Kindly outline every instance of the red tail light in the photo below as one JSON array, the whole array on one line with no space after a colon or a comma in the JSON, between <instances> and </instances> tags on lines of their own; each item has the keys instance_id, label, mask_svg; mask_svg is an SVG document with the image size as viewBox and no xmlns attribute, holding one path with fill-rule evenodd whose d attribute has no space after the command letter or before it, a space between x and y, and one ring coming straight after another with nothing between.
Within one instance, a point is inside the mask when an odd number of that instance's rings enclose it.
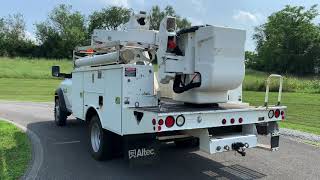
<instances>
[{"instance_id":1,"label":"red tail light","mask_svg":"<svg viewBox=\"0 0 320 180\"><path fill-rule=\"evenodd\" d=\"M275 118L278 118L280 115L280 110L278 109L276 109L275 114Z\"/></svg>"},{"instance_id":2,"label":"red tail light","mask_svg":"<svg viewBox=\"0 0 320 180\"><path fill-rule=\"evenodd\" d=\"M223 119L222 122L222 124L226 124L227 120L225 119Z\"/></svg>"},{"instance_id":3,"label":"red tail light","mask_svg":"<svg viewBox=\"0 0 320 180\"><path fill-rule=\"evenodd\" d=\"M240 123L244 122L243 121L243 118L239 118L238 121Z\"/></svg>"},{"instance_id":4,"label":"red tail light","mask_svg":"<svg viewBox=\"0 0 320 180\"><path fill-rule=\"evenodd\" d=\"M170 128L171 127L175 124L175 120L172 116L168 116L165 120L165 123L166 127Z\"/></svg>"},{"instance_id":5,"label":"red tail light","mask_svg":"<svg viewBox=\"0 0 320 180\"><path fill-rule=\"evenodd\" d=\"M163 119L161 119L158 121L158 125L163 125L164 122Z\"/></svg>"},{"instance_id":6,"label":"red tail light","mask_svg":"<svg viewBox=\"0 0 320 180\"><path fill-rule=\"evenodd\" d=\"M234 125L235 120L233 117L230 121L232 125L233 123Z\"/></svg>"}]
</instances>

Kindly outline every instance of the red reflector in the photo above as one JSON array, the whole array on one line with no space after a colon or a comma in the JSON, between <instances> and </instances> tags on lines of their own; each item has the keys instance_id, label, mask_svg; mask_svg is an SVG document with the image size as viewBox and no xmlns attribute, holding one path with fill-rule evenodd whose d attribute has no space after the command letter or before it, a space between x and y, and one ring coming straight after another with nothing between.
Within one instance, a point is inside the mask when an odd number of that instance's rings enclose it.
<instances>
[{"instance_id":1,"label":"red reflector","mask_svg":"<svg viewBox=\"0 0 320 180\"><path fill-rule=\"evenodd\" d=\"M284 111L281 111L282 120L286 119L285 118L285 114Z\"/></svg>"},{"instance_id":2,"label":"red reflector","mask_svg":"<svg viewBox=\"0 0 320 180\"><path fill-rule=\"evenodd\" d=\"M155 125L156 125L156 120L154 119L152 119L152 124Z\"/></svg>"},{"instance_id":3,"label":"red reflector","mask_svg":"<svg viewBox=\"0 0 320 180\"><path fill-rule=\"evenodd\" d=\"M240 117L238 121L240 122L238 123L240 123L244 122L243 121L242 117L241 119Z\"/></svg>"},{"instance_id":4,"label":"red reflector","mask_svg":"<svg viewBox=\"0 0 320 180\"><path fill-rule=\"evenodd\" d=\"M233 123L234 125L235 120L233 117L230 121L232 125Z\"/></svg>"},{"instance_id":5,"label":"red reflector","mask_svg":"<svg viewBox=\"0 0 320 180\"><path fill-rule=\"evenodd\" d=\"M163 119L160 119L158 122L159 125L163 125L164 122Z\"/></svg>"},{"instance_id":6,"label":"red reflector","mask_svg":"<svg viewBox=\"0 0 320 180\"><path fill-rule=\"evenodd\" d=\"M222 122L222 124L226 124L227 120L225 119L223 119Z\"/></svg>"},{"instance_id":7,"label":"red reflector","mask_svg":"<svg viewBox=\"0 0 320 180\"><path fill-rule=\"evenodd\" d=\"M278 118L280 115L280 110L278 108L275 112L275 118Z\"/></svg>"},{"instance_id":8,"label":"red reflector","mask_svg":"<svg viewBox=\"0 0 320 180\"><path fill-rule=\"evenodd\" d=\"M165 123L166 127L170 128L171 127L175 124L175 120L172 116L168 116L165 121Z\"/></svg>"}]
</instances>

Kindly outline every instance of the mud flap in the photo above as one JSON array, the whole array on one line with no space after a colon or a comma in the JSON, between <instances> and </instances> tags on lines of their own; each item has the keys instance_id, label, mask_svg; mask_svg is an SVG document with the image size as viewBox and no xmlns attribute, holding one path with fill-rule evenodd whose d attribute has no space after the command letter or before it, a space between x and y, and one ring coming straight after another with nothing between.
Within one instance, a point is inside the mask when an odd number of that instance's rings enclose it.
<instances>
[{"instance_id":1,"label":"mud flap","mask_svg":"<svg viewBox=\"0 0 320 180\"><path fill-rule=\"evenodd\" d=\"M270 147L272 152L273 151L277 151L279 148L279 142L280 138L279 134L271 134Z\"/></svg>"},{"instance_id":2,"label":"mud flap","mask_svg":"<svg viewBox=\"0 0 320 180\"><path fill-rule=\"evenodd\" d=\"M154 161L159 159L159 149L160 145L158 140L156 139L156 135L154 134L141 134L137 135L125 135L124 138L124 156L127 161L131 164L149 164L153 162Z\"/></svg>"}]
</instances>

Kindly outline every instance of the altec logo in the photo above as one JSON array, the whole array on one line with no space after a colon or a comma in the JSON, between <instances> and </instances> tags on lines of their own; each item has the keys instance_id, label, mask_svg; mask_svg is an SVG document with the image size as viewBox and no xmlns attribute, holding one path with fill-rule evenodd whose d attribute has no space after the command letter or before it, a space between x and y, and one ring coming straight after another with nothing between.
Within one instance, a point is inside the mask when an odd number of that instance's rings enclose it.
<instances>
[{"instance_id":1,"label":"altec logo","mask_svg":"<svg viewBox=\"0 0 320 180\"><path fill-rule=\"evenodd\" d=\"M154 149L147 149L144 148L140 149L133 149L128 151L129 159L141 157L155 155Z\"/></svg>"}]
</instances>

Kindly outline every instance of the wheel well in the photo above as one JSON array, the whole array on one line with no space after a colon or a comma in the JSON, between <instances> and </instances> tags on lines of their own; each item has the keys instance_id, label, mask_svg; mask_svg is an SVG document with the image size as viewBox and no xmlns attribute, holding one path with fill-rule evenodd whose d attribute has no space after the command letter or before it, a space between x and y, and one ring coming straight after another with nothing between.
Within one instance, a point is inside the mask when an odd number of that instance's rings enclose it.
<instances>
[{"instance_id":1,"label":"wheel well","mask_svg":"<svg viewBox=\"0 0 320 180\"><path fill-rule=\"evenodd\" d=\"M95 109L96 108L90 107L87 111L85 119L88 123L94 115L98 115L98 114Z\"/></svg>"},{"instance_id":2,"label":"wheel well","mask_svg":"<svg viewBox=\"0 0 320 180\"><path fill-rule=\"evenodd\" d=\"M54 98L54 100L57 100L58 99L58 95L55 91Z\"/></svg>"}]
</instances>

